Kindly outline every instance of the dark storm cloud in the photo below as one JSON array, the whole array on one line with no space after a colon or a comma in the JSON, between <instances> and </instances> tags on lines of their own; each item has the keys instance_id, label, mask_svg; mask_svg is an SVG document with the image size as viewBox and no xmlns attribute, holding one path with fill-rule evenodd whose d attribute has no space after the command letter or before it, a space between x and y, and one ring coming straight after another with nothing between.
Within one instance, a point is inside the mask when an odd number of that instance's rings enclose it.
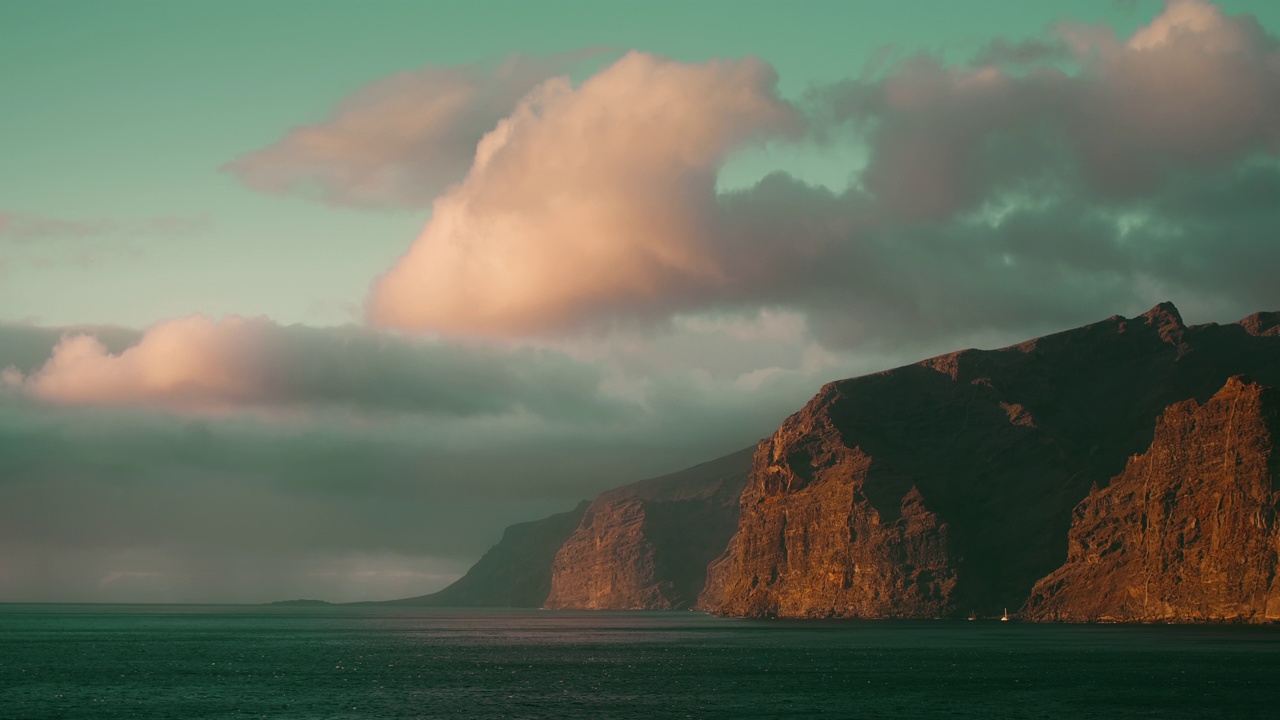
<instances>
[{"instance_id":1,"label":"dark storm cloud","mask_svg":"<svg viewBox=\"0 0 1280 720\"><path fill-rule=\"evenodd\" d=\"M781 267L723 299L726 307L747 307L760 302L793 308L807 316L810 327L827 346L906 353L1017 339L1095 320L1116 313L1135 314L1164 299L1175 299L1190 321L1234 319L1262 309L1280 308L1280 288L1273 279L1280 253L1280 162L1263 159L1224 167L1212 173L1183 171L1167 178L1157 190L1141 196L1100 202L1089 188L1065 183L1047 197L1014 193L991 196L978 208L941 219L906 223L877 216L873 197L855 190L840 196L775 177L742 195L742 207L770 206L769 194L789 196L806 193L809 209L798 218L775 214L757 227L794 239L796 250ZM822 243L817 228L838 228L842 234Z\"/></svg>"}]
</instances>

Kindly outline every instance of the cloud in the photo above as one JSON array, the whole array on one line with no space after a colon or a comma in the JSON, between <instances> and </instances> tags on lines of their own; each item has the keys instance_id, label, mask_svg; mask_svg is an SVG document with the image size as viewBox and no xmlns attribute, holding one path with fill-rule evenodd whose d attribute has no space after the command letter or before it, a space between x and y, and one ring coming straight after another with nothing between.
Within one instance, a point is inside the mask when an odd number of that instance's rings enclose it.
<instances>
[{"instance_id":1,"label":"cloud","mask_svg":"<svg viewBox=\"0 0 1280 720\"><path fill-rule=\"evenodd\" d=\"M1150 23L1123 41L1107 27L1063 25L1053 40L1014 44L995 42L977 58L987 64L952 66L928 55L911 58L878 77L847 82L824 91L833 114L868 130L872 154L862 183L888 209L907 219L939 219L976 205L993 192L1053 181L1083 183L1102 200L1140 196L1153 190L1170 175L1183 170L1212 171L1259 152L1275 153L1280 145L1280 47L1251 16L1226 16L1217 6L1200 0L1174 0ZM1065 46L1072 51L1077 68L1073 73L1043 62L1056 59L1047 49ZM1030 65L1015 73L1001 68L998 63L1013 56Z\"/></svg>"},{"instance_id":2,"label":"cloud","mask_svg":"<svg viewBox=\"0 0 1280 720\"><path fill-rule=\"evenodd\" d=\"M143 333L80 328L108 346L92 365L119 363L114 381L138 395L90 395L92 402L48 402L29 394L0 392L0 585L0 600L252 602L307 596L336 600L380 599L429 592L446 585L500 537L503 527L565 510L607 488L679 469L747 446L771 431L825 381L854 369L813 351L800 317L765 313L754 320L706 317L681 323L651 343L623 333L589 339L562 350L468 349L344 328L284 328L266 322L189 319ZM271 367L288 371L292 383L252 402L303 410L281 420L278 413L217 412L231 397L207 381L202 404L192 405L194 392L173 394L137 377L147 358L185 369L191 352L253 380ZM0 325L0 363L24 368L24 379L37 378L65 334L55 329ZM462 399L433 400L413 388L433 382L450 386ZM321 412L340 400L344 413Z\"/></svg>"},{"instance_id":3,"label":"cloud","mask_svg":"<svg viewBox=\"0 0 1280 720\"><path fill-rule=\"evenodd\" d=\"M78 239L107 236L123 237L188 235L204 231L209 225L208 218L177 216L162 216L150 218L126 220L104 218L74 219L26 213L0 212L0 240L13 244L28 244L53 240Z\"/></svg>"},{"instance_id":4,"label":"cloud","mask_svg":"<svg viewBox=\"0 0 1280 720\"><path fill-rule=\"evenodd\" d=\"M615 401L599 393L599 371L553 351L489 349L403 339L354 327L330 329L278 325L265 318L230 317L217 320L197 315L155 324L126 347L108 347L93 329L65 332L36 366L31 348L10 360L2 382L27 399L59 405L150 406L200 414L252 409L284 410L331 407L376 412L423 413L464 417L527 412L549 420L572 415L606 418L622 410ZM50 334L12 328L0 335L25 336L28 347Z\"/></svg>"},{"instance_id":5,"label":"cloud","mask_svg":"<svg viewBox=\"0 0 1280 720\"><path fill-rule=\"evenodd\" d=\"M38 239L50 237L82 237L87 235L100 234L109 230L111 225L102 221L80 221L40 216L0 212L0 238L13 242L28 242Z\"/></svg>"},{"instance_id":6,"label":"cloud","mask_svg":"<svg viewBox=\"0 0 1280 720\"><path fill-rule=\"evenodd\" d=\"M1046 40L1038 39L1031 39L1014 42L1001 38L996 38L991 41L977 53L968 64L972 66L1034 65L1039 63L1056 61L1069 59L1070 55L1065 43L1057 39Z\"/></svg>"},{"instance_id":7,"label":"cloud","mask_svg":"<svg viewBox=\"0 0 1280 720\"><path fill-rule=\"evenodd\" d=\"M468 178L436 201L432 218L406 255L376 285L369 303L369 317L379 325L460 333L493 334L555 331L606 318L626 320L627 314L659 315L677 308L689 296L712 297L728 280L722 258L733 249L719 245L715 182L720 163L737 147L795 129L798 117L775 95L776 74L756 59L688 64L632 52L575 88L564 78L551 79L524 98L518 108L482 140Z\"/></svg>"},{"instance_id":8,"label":"cloud","mask_svg":"<svg viewBox=\"0 0 1280 720\"><path fill-rule=\"evenodd\" d=\"M467 175L480 139L514 108L521 97L543 81L608 52L597 47L548 56L514 55L500 64L478 63L442 67L432 66L396 74L371 83L340 101L326 120L294 128L275 143L237 158L223 168L256 190L277 194L293 192L317 196L330 204L408 207L427 207L438 194Z\"/></svg>"},{"instance_id":9,"label":"cloud","mask_svg":"<svg viewBox=\"0 0 1280 720\"><path fill-rule=\"evenodd\" d=\"M715 176L727 155L753 141L785 137L801 125L794 107L775 96L773 71L755 60L689 65L634 52L575 88L564 80L550 81L531 93L481 144L468 178L436 201L433 216L404 257L376 283L368 303L368 317L377 325L463 336L549 336L612 327L653 326L702 311L753 314L763 308L803 312L828 343L902 343L925 335L956 340L1015 328L1031 332L1151 305L1166 292L1192 307L1214 279L1176 272L1172 254L1205 256L1210 267L1235 267L1233 257L1213 257L1201 220L1167 203L1190 176L1232 185L1255 156L1275 157L1280 136L1280 49L1250 16L1230 16L1201 0L1178 0L1126 40L1104 27L1061 25L1050 38L993 42L970 64L953 65L924 54L811 93L802 103L820 139L854 132L866 141L867 157L847 191L837 194L776 172L750 188L716 194ZM1156 210L1189 229L1176 242L1133 227ZM1243 310L1243 289L1213 286ZM1280 303L1276 293L1251 292L1248 299Z\"/></svg>"},{"instance_id":10,"label":"cloud","mask_svg":"<svg viewBox=\"0 0 1280 720\"><path fill-rule=\"evenodd\" d=\"M1229 315L1280 306L1280 287L1259 277L1259 260L1276 256L1267 230L1280 220L1273 194L1280 169L1280 46L1251 16L1227 16L1217 6L1197 0L1175 0L1147 25L1123 40L1106 27L1060 26L1052 38L1021 43L993 42L973 65L950 65L927 55L912 57L876 75L828 87L809 98L819 117L837 116L866 138L870 158L852 190L832 204L862 203L860 231L821 243L820 263L830 274L776 287L756 285L757 296L805 310L815 331L832 343L909 343L912 337L936 338L1024 327L1029 334L1115 312L1131 312L1173 296L1192 315ZM1063 68L1058 48L1072 51L1074 67ZM791 222L785 206L773 215L778 226Z\"/></svg>"},{"instance_id":11,"label":"cloud","mask_svg":"<svg viewBox=\"0 0 1280 720\"><path fill-rule=\"evenodd\" d=\"M16 324L0 323L0 369L9 368L15 373L38 367L48 360L53 349L64 335L82 333L91 334L98 338L113 352L118 352L136 343L141 334L136 330L105 325L77 326L62 328L44 327L32 324Z\"/></svg>"},{"instance_id":12,"label":"cloud","mask_svg":"<svg viewBox=\"0 0 1280 720\"><path fill-rule=\"evenodd\" d=\"M136 219L95 218L78 219L26 213L0 212L0 279L22 267L38 269L57 267L92 268L108 261L124 258L135 259L145 254L146 240L190 236L206 231L211 223L204 217L164 216Z\"/></svg>"}]
</instances>

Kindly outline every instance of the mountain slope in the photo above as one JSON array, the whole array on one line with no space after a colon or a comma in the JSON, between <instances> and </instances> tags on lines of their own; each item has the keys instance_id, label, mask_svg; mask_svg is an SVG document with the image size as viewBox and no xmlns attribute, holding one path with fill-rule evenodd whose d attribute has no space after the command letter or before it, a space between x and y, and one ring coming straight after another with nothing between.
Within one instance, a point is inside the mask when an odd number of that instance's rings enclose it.
<instances>
[{"instance_id":1,"label":"mountain slope","mask_svg":"<svg viewBox=\"0 0 1280 720\"><path fill-rule=\"evenodd\" d=\"M737 526L739 499L751 465L751 448L663 477L647 480L603 493L590 504L578 527L556 555L546 607L564 609L678 609L692 605L704 586L708 563L721 553Z\"/></svg>"},{"instance_id":2,"label":"mountain slope","mask_svg":"<svg viewBox=\"0 0 1280 720\"><path fill-rule=\"evenodd\" d=\"M1264 620L1277 616L1277 467L1274 387L1280 386L1280 312L1259 313L1229 325L1186 326L1171 303L1131 319L1118 317L997 350L964 350L876 374L830 383L759 446L674 474L610 490L571 512L514 527L464 578L439 593L402 602L426 605L498 605L593 609L673 609L691 606L734 617L938 617L999 614L1006 606L1036 620ZM1142 604L1133 600L1141 578Z\"/></svg>"},{"instance_id":3,"label":"mountain slope","mask_svg":"<svg viewBox=\"0 0 1280 720\"><path fill-rule=\"evenodd\" d=\"M1260 313L1233 325L1185 327L1175 307L1165 303L1134 319L1119 317L994 351L965 350L869 376L831 383L758 448L743 499L739 528L724 555L713 563L699 607L721 614L745 616L840 617L927 617L999 613L1003 607L1020 608L1037 581L1064 563L1073 509L1095 485L1102 486L1124 469L1127 459L1151 445L1156 418L1172 403L1192 398L1206 400L1233 375L1247 373L1268 385L1280 384L1280 339L1276 313Z\"/></svg>"},{"instance_id":4,"label":"mountain slope","mask_svg":"<svg viewBox=\"0 0 1280 720\"><path fill-rule=\"evenodd\" d=\"M737 526L738 502L754 449L750 448L665 476L643 480L602 493L591 502L584 501L571 511L506 528L502 538L464 576L440 592L386 603L398 605L433 607L542 607L592 609L670 609L691 606L705 583L707 564L720 553Z\"/></svg>"},{"instance_id":5,"label":"mountain slope","mask_svg":"<svg viewBox=\"0 0 1280 720\"><path fill-rule=\"evenodd\" d=\"M384 604L427 607L540 607L547 596L551 582L551 566L556 553L577 526L589 503L584 501L573 510L535 521L517 524L506 528L500 541L483 556L464 576L445 588L433 594L391 601Z\"/></svg>"},{"instance_id":6,"label":"mountain slope","mask_svg":"<svg viewBox=\"0 0 1280 720\"><path fill-rule=\"evenodd\" d=\"M1074 512L1066 563L1036 584L1025 613L1033 619L1075 621L1266 621L1280 619L1280 557L1280 530L1276 523L1280 462L1280 391L1234 377L1206 403L1187 400L1169 407L1157 423L1154 442L1146 452L1130 459L1124 471L1106 487L1093 490Z\"/></svg>"}]
</instances>

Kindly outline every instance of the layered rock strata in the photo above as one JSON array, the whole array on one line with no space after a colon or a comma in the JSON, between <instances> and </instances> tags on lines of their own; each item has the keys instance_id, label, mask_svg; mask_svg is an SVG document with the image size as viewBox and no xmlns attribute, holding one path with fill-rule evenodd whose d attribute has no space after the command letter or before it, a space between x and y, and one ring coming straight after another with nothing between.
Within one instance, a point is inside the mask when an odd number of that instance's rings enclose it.
<instances>
[{"instance_id":1,"label":"layered rock strata","mask_svg":"<svg viewBox=\"0 0 1280 720\"><path fill-rule=\"evenodd\" d=\"M829 384L759 446L688 470L609 491L574 511L514 527L463 579L439 593L407 601L415 604L613 609L664 609L696 606L719 614L757 617L898 617L997 616L1006 606L1036 620L1268 620L1276 618L1276 478L1274 386L1280 386L1280 313L1258 313L1233 324L1188 326L1167 302L1134 319L1119 317L998 350L956 352L889 371Z\"/></svg>"},{"instance_id":2,"label":"layered rock strata","mask_svg":"<svg viewBox=\"0 0 1280 720\"><path fill-rule=\"evenodd\" d=\"M1074 509L1066 563L1035 585L1024 615L1037 620L1180 622L1209 621L1265 622L1280 619L1280 533L1276 521L1280 484L1280 391L1234 377L1206 403L1188 400L1169 407L1157 423L1151 448L1129 460L1125 470L1106 487L1095 489Z\"/></svg>"},{"instance_id":3,"label":"layered rock strata","mask_svg":"<svg viewBox=\"0 0 1280 720\"><path fill-rule=\"evenodd\" d=\"M699 606L712 612L738 616L838 617L931 617L998 613L1022 606L1037 581L1064 563L1073 507L1124 469L1127 459L1151 445L1156 418L1172 403L1194 398L1206 400L1234 374L1249 373L1266 384L1280 384L1280 326L1276 313L1260 313L1233 325L1185 326L1175 307L1166 303L1134 319L1119 317L994 351L967 350L873 375L831 383L756 450L750 479L742 496L740 525L725 553L713 563Z\"/></svg>"},{"instance_id":4,"label":"layered rock strata","mask_svg":"<svg viewBox=\"0 0 1280 720\"><path fill-rule=\"evenodd\" d=\"M721 553L737 526L739 501L753 454L749 448L675 474L630 485L600 494L586 510L577 528L556 554L552 570L551 589L544 606L559 609L680 609L692 605L705 585L708 563Z\"/></svg>"},{"instance_id":5,"label":"layered rock strata","mask_svg":"<svg viewBox=\"0 0 1280 720\"><path fill-rule=\"evenodd\" d=\"M690 606L704 587L708 562L720 554L737 526L739 500L750 466L753 449L749 448L675 473L608 490L571 511L507 528L501 539L463 577L441 591L428 595L392 601L388 604L436 607L550 607L564 609L676 609Z\"/></svg>"}]
</instances>

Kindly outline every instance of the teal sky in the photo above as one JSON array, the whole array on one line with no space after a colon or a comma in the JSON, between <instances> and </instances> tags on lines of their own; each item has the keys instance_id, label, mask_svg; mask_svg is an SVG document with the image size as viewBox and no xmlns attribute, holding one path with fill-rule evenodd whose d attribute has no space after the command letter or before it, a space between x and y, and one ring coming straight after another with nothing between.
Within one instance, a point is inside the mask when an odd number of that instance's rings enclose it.
<instances>
[{"instance_id":1,"label":"teal sky","mask_svg":"<svg viewBox=\"0 0 1280 720\"><path fill-rule=\"evenodd\" d=\"M298 198L260 195L217 169L243 153L269 144L294 125L322 120L335 102L364 84L397 71L504 57L512 52L551 53L593 45L642 49L688 61L756 54L778 69L783 96L796 97L811 85L854 75L878 49L891 46L904 55L922 49L964 58L992 37L1029 38L1060 19L1108 23L1126 33L1158 11L1159 3L1075 2L679 2L139 2L6 2L0 27L0 95L5 101L0 138L0 211L106 225L113 229L85 238L49 236L36 245L8 249L0 280L0 320L54 325L108 323L139 327L183 313L267 315L283 323L333 324L352 321L373 277L385 270L416 236L428 212L335 208ZM747 182L778 166L812 181L839 184L848 165L827 151L793 149L745 157L727 167L724 183ZM1280 10L1270 2L1227 2L1225 8L1274 18ZM156 218L182 218L183 232L140 231L138 225Z\"/></svg>"}]
</instances>

